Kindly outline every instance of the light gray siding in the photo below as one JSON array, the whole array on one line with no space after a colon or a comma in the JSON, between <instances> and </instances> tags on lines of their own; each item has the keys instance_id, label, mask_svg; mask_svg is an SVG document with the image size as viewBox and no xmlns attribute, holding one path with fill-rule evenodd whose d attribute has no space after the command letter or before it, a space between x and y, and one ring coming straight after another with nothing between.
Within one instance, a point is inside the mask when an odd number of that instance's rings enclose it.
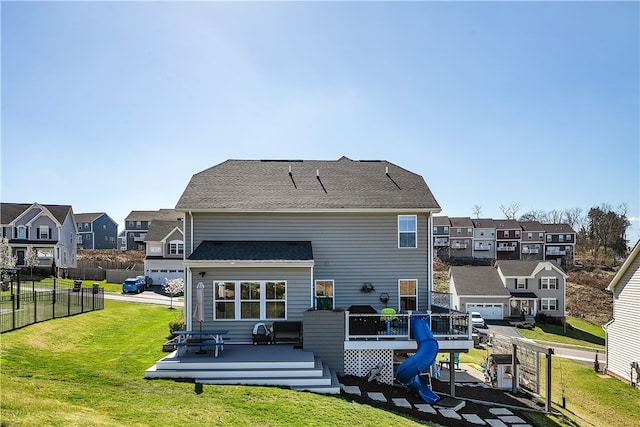
<instances>
[{"instance_id":1,"label":"light gray siding","mask_svg":"<svg viewBox=\"0 0 640 427\"><path fill-rule=\"evenodd\" d=\"M306 213L284 214L236 213L229 214L193 213L193 246L191 246L191 221L188 214L185 223L185 249L187 258L202 240L286 240L311 241L314 259L313 278L317 280L335 280L335 307L347 309L351 304L370 304L378 310L385 307L379 297L383 291L389 294L389 306L397 309L399 304L399 279L418 279L418 310L426 310L428 306L428 292L430 285L430 250L428 214L418 214L417 248L398 248L398 238L397 213ZM360 292L363 282L371 282L376 290L370 293ZM310 293L312 289L312 283L308 283Z\"/></svg>"},{"instance_id":2,"label":"light gray siding","mask_svg":"<svg viewBox=\"0 0 640 427\"><path fill-rule=\"evenodd\" d=\"M344 373L344 345L345 313L341 311L306 311L304 314L304 336L303 345L305 350L311 351L324 362L339 373Z\"/></svg>"},{"instance_id":3,"label":"light gray siding","mask_svg":"<svg viewBox=\"0 0 640 427\"><path fill-rule=\"evenodd\" d=\"M214 281L263 281L267 280L280 281L286 281L287 320L298 321L303 321L303 312L311 306L311 293L310 286L311 268L234 268L228 267L224 268L194 269L191 286L194 290L199 281L204 283L205 287L204 321L202 325L203 330L220 329L229 330L227 337L234 343L251 343L253 327L257 323L265 323L269 328L273 320L265 319L237 320L214 320ZM197 293L193 292L192 307L195 307ZM201 326L194 321L192 328L196 329ZM203 279L199 273L206 270L206 275Z\"/></svg>"},{"instance_id":4,"label":"light gray siding","mask_svg":"<svg viewBox=\"0 0 640 427\"><path fill-rule=\"evenodd\" d=\"M565 304L566 282L563 276L554 269L549 270L541 270L534 276L533 285L531 279L528 280L528 290L532 290L538 298L538 312L544 313L545 315L555 317L565 317ZM553 298L557 300L557 310L541 310L541 298ZM557 282L557 289L541 289L540 281L544 277L555 277Z\"/></svg>"},{"instance_id":5,"label":"light gray siding","mask_svg":"<svg viewBox=\"0 0 640 427\"><path fill-rule=\"evenodd\" d=\"M607 370L624 379L630 381L630 362L640 362L640 322L639 318L640 302L640 256L637 256L613 291L613 312L614 320L607 328Z\"/></svg>"}]
</instances>

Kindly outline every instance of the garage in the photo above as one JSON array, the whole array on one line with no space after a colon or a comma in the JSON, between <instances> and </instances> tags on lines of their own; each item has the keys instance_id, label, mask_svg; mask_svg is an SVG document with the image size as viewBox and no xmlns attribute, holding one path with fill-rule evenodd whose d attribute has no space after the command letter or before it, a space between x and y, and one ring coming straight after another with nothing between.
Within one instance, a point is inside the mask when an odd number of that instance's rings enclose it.
<instances>
[{"instance_id":1,"label":"garage","mask_svg":"<svg viewBox=\"0 0 640 427\"><path fill-rule=\"evenodd\" d=\"M499 303L466 303L466 311L469 312L475 311L480 313L484 319L503 320L503 304Z\"/></svg>"}]
</instances>

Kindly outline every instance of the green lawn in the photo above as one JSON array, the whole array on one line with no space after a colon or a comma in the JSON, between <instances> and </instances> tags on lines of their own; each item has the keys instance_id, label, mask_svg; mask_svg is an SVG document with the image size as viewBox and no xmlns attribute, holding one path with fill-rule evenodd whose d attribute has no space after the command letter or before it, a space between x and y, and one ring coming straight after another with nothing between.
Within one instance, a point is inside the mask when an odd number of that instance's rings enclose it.
<instances>
[{"instance_id":1,"label":"green lawn","mask_svg":"<svg viewBox=\"0 0 640 427\"><path fill-rule=\"evenodd\" d=\"M538 323L533 329L520 328L518 331L523 337L546 343L556 343L560 345L587 347L598 349L603 349L605 344L604 333L602 327L577 318L568 318L567 323L573 327L566 327L566 333L564 327L559 325L547 324Z\"/></svg>"},{"instance_id":2,"label":"green lawn","mask_svg":"<svg viewBox=\"0 0 640 427\"><path fill-rule=\"evenodd\" d=\"M104 310L41 323L2 335L0 354L0 394L2 426L212 426L270 426L293 425L318 426L334 425L339 426L423 425L398 415L365 405L348 402L338 397L298 392L271 387L205 386L202 394L195 394L193 384L143 379L144 371L166 354L161 352L161 346L169 332L167 323L180 314L163 306L136 304L106 300Z\"/></svg>"}]
</instances>

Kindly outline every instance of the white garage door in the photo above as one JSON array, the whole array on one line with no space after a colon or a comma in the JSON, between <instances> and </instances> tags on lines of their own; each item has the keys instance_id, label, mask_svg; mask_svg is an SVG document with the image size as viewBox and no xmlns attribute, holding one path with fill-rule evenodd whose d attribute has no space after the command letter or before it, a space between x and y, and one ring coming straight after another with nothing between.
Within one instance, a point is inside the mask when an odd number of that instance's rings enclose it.
<instances>
[{"instance_id":1,"label":"white garage door","mask_svg":"<svg viewBox=\"0 0 640 427\"><path fill-rule=\"evenodd\" d=\"M503 305L498 303L494 303L492 304L488 303L482 304L475 304L467 303L466 308L467 312L476 311L480 313L484 319L503 320Z\"/></svg>"}]
</instances>

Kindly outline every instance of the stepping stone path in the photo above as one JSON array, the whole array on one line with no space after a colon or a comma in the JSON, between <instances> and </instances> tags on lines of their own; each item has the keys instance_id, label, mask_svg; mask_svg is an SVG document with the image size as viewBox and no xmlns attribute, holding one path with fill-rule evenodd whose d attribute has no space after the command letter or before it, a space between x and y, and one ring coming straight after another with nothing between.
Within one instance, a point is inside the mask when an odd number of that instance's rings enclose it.
<instances>
[{"instance_id":1,"label":"stepping stone path","mask_svg":"<svg viewBox=\"0 0 640 427\"><path fill-rule=\"evenodd\" d=\"M515 415L511 410L501 407L490 408L489 411L495 418L490 418L484 419L476 414L462 413L465 410L463 405L459 405L456 409L444 408L435 404L436 408L429 403L412 404L404 398L391 398L391 402L400 408L414 408L419 411L424 413L435 414L439 413L443 416L455 420L460 420L461 425L487 425L491 427L533 427L521 418ZM380 402L388 402L389 400L383 393L377 392L370 392L366 394L369 399ZM352 386L342 385L342 390L346 393L361 396L362 392L358 386Z\"/></svg>"}]
</instances>

